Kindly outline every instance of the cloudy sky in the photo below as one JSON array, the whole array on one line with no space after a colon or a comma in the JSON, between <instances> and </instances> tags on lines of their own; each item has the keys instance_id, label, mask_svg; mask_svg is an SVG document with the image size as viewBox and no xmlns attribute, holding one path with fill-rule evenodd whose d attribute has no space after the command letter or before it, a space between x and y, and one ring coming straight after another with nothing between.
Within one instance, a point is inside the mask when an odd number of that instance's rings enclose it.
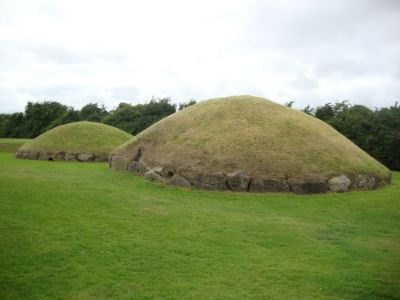
<instances>
[{"instance_id":1,"label":"cloudy sky","mask_svg":"<svg viewBox=\"0 0 400 300\"><path fill-rule=\"evenodd\" d=\"M104 103L109 110L121 102L142 103L153 97L171 97L174 102L183 102L192 99L199 100L227 95L250 94L260 96L282 103L293 100L296 107L315 106L331 101L347 99L351 102L374 107L389 106L400 100L400 0L282 0L278 1L258 0L145 0L114 0L110 1L68 0L0 0L0 113L22 111L27 101L54 100L78 108L89 102Z\"/></svg>"}]
</instances>

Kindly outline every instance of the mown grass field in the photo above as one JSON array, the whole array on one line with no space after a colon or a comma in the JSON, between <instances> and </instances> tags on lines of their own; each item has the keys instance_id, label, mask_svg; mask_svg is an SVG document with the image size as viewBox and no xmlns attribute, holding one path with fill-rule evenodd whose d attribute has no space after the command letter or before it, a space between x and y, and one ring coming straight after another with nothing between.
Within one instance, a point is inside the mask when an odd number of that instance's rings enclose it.
<instances>
[{"instance_id":1,"label":"mown grass field","mask_svg":"<svg viewBox=\"0 0 400 300\"><path fill-rule=\"evenodd\" d=\"M0 299L400 299L400 173L394 173L392 186L373 191L318 195L268 194L253 194L179 189L148 182L141 177L108 169L106 163L81 163L16 160L11 153L0 153Z\"/></svg>"}]
</instances>

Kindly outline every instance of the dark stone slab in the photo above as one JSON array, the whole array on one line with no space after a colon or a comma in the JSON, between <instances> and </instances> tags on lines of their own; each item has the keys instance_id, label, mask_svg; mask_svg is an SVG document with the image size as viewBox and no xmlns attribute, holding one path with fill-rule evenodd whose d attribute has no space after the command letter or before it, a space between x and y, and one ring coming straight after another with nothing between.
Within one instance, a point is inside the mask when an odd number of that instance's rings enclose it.
<instances>
[{"instance_id":1,"label":"dark stone slab","mask_svg":"<svg viewBox=\"0 0 400 300\"><path fill-rule=\"evenodd\" d=\"M243 171L235 171L237 172L230 173L227 175L226 180L228 186L231 190L236 191L247 191L249 190L250 176L246 175Z\"/></svg>"},{"instance_id":2,"label":"dark stone slab","mask_svg":"<svg viewBox=\"0 0 400 300\"><path fill-rule=\"evenodd\" d=\"M221 171L221 173L205 174L200 174L196 177L188 180L191 182L192 186L193 185L196 187L209 190L227 190L228 188L225 176Z\"/></svg>"},{"instance_id":3,"label":"dark stone slab","mask_svg":"<svg viewBox=\"0 0 400 300\"><path fill-rule=\"evenodd\" d=\"M318 193L323 193L327 192L327 185L325 181L314 181L294 180L290 180L289 182L290 190L295 193L299 194Z\"/></svg>"},{"instance_id":4,"label":"dark stone slab","mask_svg":"<svg viewBox=\"0 0 400 300\"><path fill-rule=\"evenodd\" d=\"M158 181L162 182L164 181L163 177L160 176L155 170L151 169L147 171L146 171L144 175L145 178L151 181Z\"/></svg>"},{"instance_id":5,"label":"dark stone slab","mask_svg":"<svg viewBox=\"0 0 400 300\"><path fill-rule=\"evenodd\" d=\"M167 183L175 186L187 187L191 187L191 185L189 181L184 178L179 176L175 174L170 178L167 181Z\"/></svg>"},{"instance_id":6,"label":"dark stone slab","mask_svg":"<svg viewBox=\"0 0 400 300\"><path fill-rule=\"evenodd\" d=\"M252 192L287 192L289 191L289 187L285 180L271 179L256 179L256 178L251 180L250 185L249 191Z\"/></svg>"},{"instance_id":7,"label":"dark stone slab","mask_svg":"<svg viewBox=\"0 0 400 300\"><path fill-rule=\"evenodd\" d=\"M110 166L112 169L119 170L127 170L128 164L128 163L123 157L119 156L112 156L110 160Z\"/></svg>"},{"instance_id":8,"label":"dark stone slab","mask_svg":"<svg viewBox=\"0 0 400 300\"><path fill-rule=\"evenodd\" d=\"M378 187L378 182L375 177L375 176L372 175L360 174L357 177L356 181L357 183L357 188L363 190L365 190L374 189Z\"/></svg>"},{"instance_id":9,"label":"dark stone slab","mask_svg":"<svg viewBox=\"0 0 400 300\"><path fill-rule=\"evenodd\" d=\"M65 152L58 152L53 155L54 160L61 161L65 160Z\"/></svg>"}]
</instances>

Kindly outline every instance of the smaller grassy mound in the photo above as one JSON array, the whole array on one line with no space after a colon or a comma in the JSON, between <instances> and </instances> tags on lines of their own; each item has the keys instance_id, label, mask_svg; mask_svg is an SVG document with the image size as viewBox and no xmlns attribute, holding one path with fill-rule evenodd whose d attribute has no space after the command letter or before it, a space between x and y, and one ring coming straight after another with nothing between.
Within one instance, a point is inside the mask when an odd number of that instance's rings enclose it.
<instances>
[{"instance_id":1,"label":"smaller grassy mound","mask_svg":"<svg viewBox=\"0 0 400 300\"><path fill-rule=\"evenodd\" d=\"M1 138L0 141L0 152L13 153L15 153L21 146L30 141L32 141L30 139L26 139L10 138Z\"/></svg>"},{"instance_id":2,"label":"smaller grassy mound","mask_svg":"<svg viewBox=\"0 0 400 300\"><path fill-rule=\"evenodd\" d=\"M71 123L54 128L41 135L20 147L15 156L19 158L49 160L65 160L72 161L76 160L83 161L106 161L111 150L130 139L131 135L117 128L103 124L94 122L83 121Z\"/></svg>"}]
</instances>

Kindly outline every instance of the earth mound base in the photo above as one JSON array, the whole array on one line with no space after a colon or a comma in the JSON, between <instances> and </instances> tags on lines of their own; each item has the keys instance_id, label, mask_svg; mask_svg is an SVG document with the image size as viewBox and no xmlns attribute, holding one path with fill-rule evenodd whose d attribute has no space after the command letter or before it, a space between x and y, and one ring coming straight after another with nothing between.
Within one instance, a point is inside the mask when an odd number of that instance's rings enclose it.
<instances>
[{"instance_id":1,"label":"earth mound base","mask_svg":"<svg viewBox=\"0 0 400 300\"><path fill-rule=\"evenodd\" d=\"M21 159L39 160L52 161L69 161L92 162L106 162L108 159L108 153L95 153L97 154L89 153L79 153L59 152L55 153L45 152L21 151L16 151L15 157Z\"/></svg>"},{"instance_id":2,"label":"earth mound base","mask_svg":"<svg viewBox=\"0 0 400 300\"><path fill-rule=\"evenodd\" d=\"M266 176L250 175L241 170L227 173L223 171L205 174L191 170L178 170L173 166L152 166L147 162L142 159L136 160L128 160L121 156L115 155L110 155L109 160L109 167L115 170L119 170L128 171L142 176L151 181L156 181L171 185L183 187L194 187L209 190L226 190L242 192L292 192L298 194L325 193L330 192L345 192L353 190L372 190L391 183L391 174L386 177L370 174L336 174L329 176L311 176L307 178L273 178Z\"/></svg>"}]
</instances>

